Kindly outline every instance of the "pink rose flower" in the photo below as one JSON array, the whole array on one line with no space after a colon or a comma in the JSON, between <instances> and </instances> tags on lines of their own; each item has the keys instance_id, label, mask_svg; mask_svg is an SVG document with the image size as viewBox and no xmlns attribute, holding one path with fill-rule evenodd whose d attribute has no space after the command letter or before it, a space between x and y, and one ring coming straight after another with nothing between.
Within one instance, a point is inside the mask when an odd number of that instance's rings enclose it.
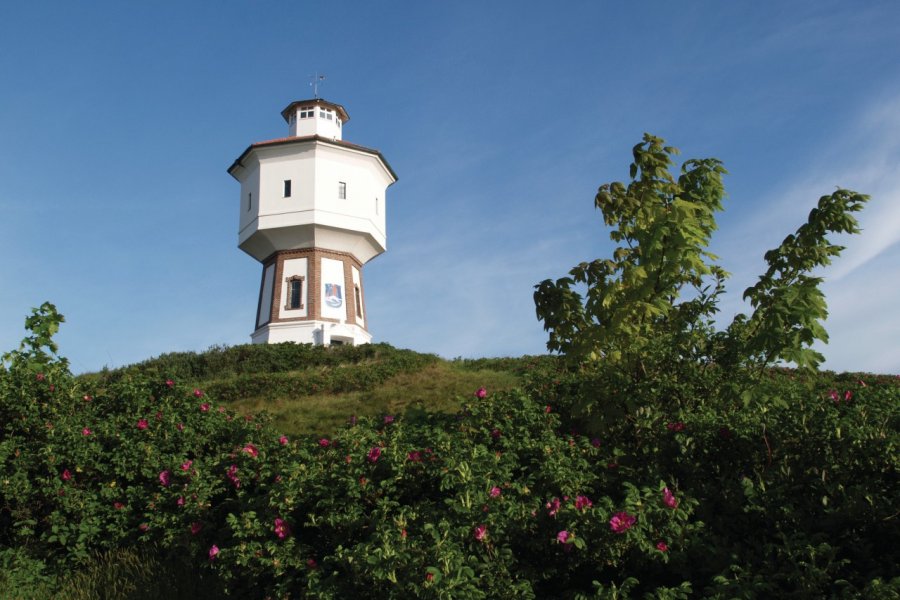
<instances>
[{"instance_id":1,"label":"pink rose flower","mask_svg":"<svg viewBox=\"0 0 900 600\"><path fill-rule=\"evenodd\" d=\"M193 393L194 397L199 398L203 396L205 394L199 389L194 388Z\"/></svg>"},{"instance_id":2,"label":"pink rose flower","mask_svg":"<svg viewBox=\"0 0 900 600\"><path fill-rule=\"evenodd\" d=\"M64 469L61 474L61 479L64 481L68 481L72 479L72 475L70 471L68 469Z\"/></svg>"},{"instance_id":3,"label":"pink rose flower","mask_svg":"<svg viewBox=\"0 0 900 600\"><path fill-rule=\"evenodd\" d=\"M500 496L501 494L501 490L499 487L495 486L490 489L489 494L491 498L496 498Z\"/></svg>"},{"instance_id":4,"label":"pink rose flower","mask_svg":"<svg viewBox=\"0 0 900 600\"><path fill-rule=\"evenodd\" d=\"M179 422L176 426L176 429L179 431L183 431L184 429L184 424Z\"/></svg>"},{"instance_id":5,"label":"pink rose flower","mask_svg":"<svg viewBox=\"0 0 900 600\"><path fill-rule=\"evenodd\" d=\"M564 544L569 540L570 536L569 532L565 530L560 530L556 536L557 542Z\"/></svg>"},{"instance_id":6,"label":"pink rose flower","mask_svg":"<svg viewBox=\"0 0 900 600\"><path fill-rule=\"evenodd\" d=\"M202 523L198 522L192 522L190 526L190 531L192 535L196 535L201 531L203 527Z\"/></svg>"},{"instance_id":7,"label":"pink rose flower","mask_svg":"<svg viewBox=\"0 0 900 600\"><path fill-rule=\"evenodd\" d=\"M274 519L274 532L276 536L280 539L284 539L290 535L290 528L286 521L279 517Z\"/></svg>"},{"instance_id":8,"label":"pink rose flower","mask_svg":"<svg viewBox=\"0 0 900 600\"><path fill-rule=\"evenodd\" d=\"M559 498L554 498L545 505L548 510L548 515L552 517L556 515L560 508L561 504Z\"/></svg>"},{"instance_id":9,"label":"pink rose flower","mask_svg":"<svg viewBox=\"0 0 900 600\"><path fill-rule=\"evenodd\" d=\"M410 451L407 455L407 459L412 462L422 462L422 456L420 451L416 450L417 451Z\"/></svg>"},{"instance_id":10,"label":"pink rose flower","mask_svg":"<svg viewBox=\"0 0 900 600\"><path fill-rule=\"evenodd\" d=\"M625 532L633 526L636 521L636 517L633 516L624 511L622 512L615 513L609 522L611 529L615 532L620 534Z\"/></svg>"},{"instance_id":11,"label":"pink rose flower","mask_svg":"<svg viewBox=\"0 0 900 600\"><path fill-rule=\"evenodd\" d=\"M121 502L117 501L113 503L113 506L115 510L121 510L126 506Z\"/></svg>"},{"instance_id":12,"label":"pink rose flower","mask_svg":"<svg viewBox=\"0 0 900 600\"><path fill-rule=\"evenodd\" d=\"M395 418L393 415L385 415L383 419L383 423L386 425L390 424L394 422Z\"/></svg>"},{"instance_id":13,"label":"pink rose flower","mask_svg":"<svg viewBox=\"0 0 900 600\"><path fill-rule=\"evenodd\" d=\"M318 442L319 446L323 448L328 448L331 444L330 440L329 440L325 438L321 438Z\"/></svg>"},{"instance_id":14,"label":"pink rose flower","mask_svg":"<svg viewBox=\"0 0 900 600\"><path fill-rule=\"evenodd\" d=\"M82 434L84 436L89 436L92 434L92 430L90 428L86 427L84 429L83 427Z\"/></svg>"},{"instance_id":15,"label":"pink rose flower","mask_svg":"<svg viewBox=\"0 0 900 600\"><path fill-rule=\"evenodd\" d=\"M231 481L232 485L236 488L240 488L240 480L237 476L237 465L233 464L229 467L226 473L226 477Z\"/></svg>"},{"instance_id":16,"label":"pink rose flower","mask_svg":"<svg viewBox=\"0 0 900 600\"><path fill-rule=\"evenodd\" d=\"M248 454L254 458L258 457L259 452L257 448L251 443L247 443L242 449L242 451Z\"/></svg>"},{"instance_id":17,"label":"pink rose flower","mask_svg":"<svg viewBox=\"0 0 900 600\"><path fill-rule=\"evenodd\" d=\"M159 480L161 484L165 487L169 486L170 482L171 474L169 470L164 470L159 473Z\"/></svg>"},{"instance_id":18,"label":"pink rose flower","mask_svg":"<svg viewBox=\"0 0 900 600\"><path fill-rule=\"evenodd\" d=\"M282 445L286 445L290 442L289 441L286 435L281 435L279 439L279 443Z\"/></svg>"},{"instance_id":19,"label":"pink rose flower","mask_svg":"<svg viewBox=\"0 0 900 600\"><path fill-rule=\"evenodd\" d=\"M201 403L199 409L200 407L201 412L208 412L210 409L210 404L205 402Z\"/></svg>"},{"instance_id":20,"label":"pink rose flower","mask_svg":"<svg viewBox=\"0 0 900 600\"><path fill-rule=\"evenodd\" d=\"M852 391L848 390L846 390L844 396L844 402L850 402L851 398L852 400L853 395Z\"/></svg>"},{"instance_id":21,"label":"pink rose flower","mask_svg":"<svg viewBox=\"0 0 900 600\"><path fill-rule=\"evenodd\" d=\"M215 544L210 547L208 555L209 555L209 559L210 561L215 560L217 556L220 552L220 550Z\"/></svg>"},{"instance_id":22,"label":"pink rose flower","mask_svg":"<svg viewBox=\"0 0 900 600\"><path fill-rule=\"evenodd\" d=\"M587 509L592 507L592 502L587 496L581 495L577 495L575 501L575 506L576 510L582 510Z\"/></svg>"},{"instance_id":23,"label":"pink rose flower","mask_svg":"<svg viewBox=\"0 0 900 600\"><path fill-rule=\"evenodd\" d=\"M665 487L663 491L663 498L664 504L668 507L673 509L677 507L677 500L674 495L669 489L668 487Z\"/></svg>"},{"instance_id":24,"label":"pink rose flower","mask_svg":"<svg viewBox=\"0 0 900 600\"><path fill-rule=\"evenodd\" d=\"M473 531L474 538L478 541L483 541L486 535L487 531L487 525L481 524L474 528L474 533Z\"/></svg>"},{"instance_id":25,"label":"pink rose flower","mask_svg":"<svg viewBox=\"0 0 900 600\"><path fill-rule=\"evenodd\" d=\"M183 507L185 503L185 498L182 496L180 496L176 501L176 505L179 507Z\"/></svg>"},{"instance_id":26,"label":"pink rose flower","mask_svg":"<svg viewBox=\"0 0 900 600\"><path fill-rule=\"evenodd\" d=\"M486 397L487 393L486 389L484 387L480 387L475 393L475 396L479 399L483 399Z\"/></svg>"},{"instance_id":27,"label":"pink rose flower","mask_svg":"<svg viewBox=\"0 0 900 600\"><path fill-rule=\"evenodd\" d=\"M138 420L136 425L139 430L146 430L148 427L148 420L142 418Z\"/></svg>"},{"instance_id":28,"label":"pink rose flower","mask_svg":"<svg viewBox=\"0 0 900 600\"><path fill-rule=\"evenodd\" d=\"M180 469L185 472L190 470L194 461L190 460L191 459L187 460L181 464Z\"/></svg>"},{"instance_id":29,"label":"pink rose flower","mask_svg":"<svg viewBox=\"0 0 900 600\"><path fill-rule=\"evenodd\" d=\"M656 545L657 550L661 551L659 552L664 552L668 551L668 547L666 543L663 541L659 541Z\"/></svg>"},{"instance_id":30,"label":"pink rose flower","mask_svg":"<svg viewBox=\"0 0 900 600\"><path fill-rule=\"evenodd\" d=\"M367 454L367 458L370 462L375 463L379 458L381 454L381 448L376 446L371 449Z\"/></svg>"},{"instance_id":31,"label":"pink rose flower","mask_svg":"<svg viewBox=\"0 0 900 600\"><path fill-rule=\"evenodd\" d=\"M170 388L174 387L174 381L171 379L167 379L165 383L168 388Z\"/></svg>"}]
</instances>

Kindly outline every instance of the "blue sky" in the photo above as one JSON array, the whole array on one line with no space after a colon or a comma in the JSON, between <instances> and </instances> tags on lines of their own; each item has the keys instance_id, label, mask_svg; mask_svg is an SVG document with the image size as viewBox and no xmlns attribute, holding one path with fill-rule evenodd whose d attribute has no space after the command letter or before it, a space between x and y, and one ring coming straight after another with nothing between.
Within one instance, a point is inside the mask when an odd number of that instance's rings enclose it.
<instances>
[{"instance_id":1,"label":"blue sky","mask_svg":"<svg viewBox=\"0 0 900 600\"><path fill-rule=\"evenodd\" d=\"M612 248L592 198L600 183L626 179L631 148L647 130L681 149L683 158L715 156L726 163L728 197L712 247L731 276L722 319L743 309L740 294L764 270L763 253L797 228L819 197L844 186L873 196L861 218L864 234L848 239L845 254L826 271L831 343L823 349L832 370L900 371L900 2L561 2L219 2L19 2L3 7L0 30L0 350L16 346L30 308L50 299L68 318L58 339L75 372L118 366L172 351L248 342L254 319L261 267L237 248L238 185L225 170L249 143L287 135L279 113L290 101L310 97L309 76L317 71L327 76L319 95L345 106L351 117L343 139L381 150L401 179L387 191L388 251L365 267L367 306L374 340L451 357L541 354L547 337L534 314L532 287L542 279L561 277L580 261L608 255Z\"/></svg>"}]
</instances>

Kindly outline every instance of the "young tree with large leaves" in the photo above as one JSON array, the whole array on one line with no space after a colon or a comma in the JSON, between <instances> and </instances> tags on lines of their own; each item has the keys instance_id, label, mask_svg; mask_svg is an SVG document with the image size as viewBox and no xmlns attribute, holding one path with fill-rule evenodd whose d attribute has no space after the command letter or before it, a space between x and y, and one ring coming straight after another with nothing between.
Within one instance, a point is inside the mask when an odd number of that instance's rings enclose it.
<instances>
[{"instance_id":1,"label":"young tree with large leaves","mask_svg":"<svg viewBox=\"0 0 900 600\"><path fill-rule=\"evenodd\" d=\"M805 224L764 256L770 268L744 295L755 311L749 316L739 314L725 331L716 332L714 320L727 275L707 249L725 193L722 178L726 171L718 159L685 160L676 179L671 172L678 151L657 137L648 134L634 147L629 183L613 182L601 186L594 200L617 246L610 258L580 263L564 278L538 283L534 296L538 316L549 333L548 349L562 353L573 366L601 368L608 394L624 396L634 403L637 391L668 395L675 401L696 395L712 371L729 380L741 379L781 360L805 368L815 368L823 358L809 347L817 340L828 340L821 321L827 316L827 307L814 270L828 264L843 248L827 240L830 233L858 233L858 225L851 213L860 210L868 197L843 189L821 199Z\"/></svg>"}]
</instances>

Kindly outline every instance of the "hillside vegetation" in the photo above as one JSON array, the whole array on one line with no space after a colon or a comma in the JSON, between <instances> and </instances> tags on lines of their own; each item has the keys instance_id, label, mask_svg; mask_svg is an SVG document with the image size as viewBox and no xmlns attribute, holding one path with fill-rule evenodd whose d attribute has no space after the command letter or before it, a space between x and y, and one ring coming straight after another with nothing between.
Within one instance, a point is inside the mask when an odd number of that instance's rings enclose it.
<instances>
[{"instance_id":1,"label":"hillside vegetation","mask_svg":"<svg viewBox=\"0 0 900 600\"><path fill-rule=\"evenodd\" d=\"M497 391L512 389L521 385L524 374L538 363L555 361L550 356L536 357L444 360L434 355L398 349L386 344L324 347L287 343L283 344L215 347L200 353L189 352L171 353L123 368L81 375L79 381L101 390L130 379L174 379L185 385L201 389L211 396L222 399L225 406L242 414L269 413L278 429L288 434L330 434L346 423L350 417L394 415L414 408L431 412L454 413L460 409L462 401L482 386Z\"/></svg>"}]
</instances>

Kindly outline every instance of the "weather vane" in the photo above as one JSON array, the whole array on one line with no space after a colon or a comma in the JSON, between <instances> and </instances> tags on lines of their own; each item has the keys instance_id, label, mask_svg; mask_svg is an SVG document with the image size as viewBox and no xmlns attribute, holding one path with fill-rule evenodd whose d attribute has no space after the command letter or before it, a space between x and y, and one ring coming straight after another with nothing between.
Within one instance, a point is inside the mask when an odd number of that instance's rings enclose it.
<instances>
[{"instance_id":1,"label":"weather vane","mask_svg":"<svg viewBox=\"0 0 900 600\"><path fill-rule=\"evenodd\" d=\"M313 88L314 94L314 98L319 99L318 88L319 84L325 80L325 75L320 75L317 71L314 75L310 76L311 81L309 85Z\"/></svg>"}]
</instances>

